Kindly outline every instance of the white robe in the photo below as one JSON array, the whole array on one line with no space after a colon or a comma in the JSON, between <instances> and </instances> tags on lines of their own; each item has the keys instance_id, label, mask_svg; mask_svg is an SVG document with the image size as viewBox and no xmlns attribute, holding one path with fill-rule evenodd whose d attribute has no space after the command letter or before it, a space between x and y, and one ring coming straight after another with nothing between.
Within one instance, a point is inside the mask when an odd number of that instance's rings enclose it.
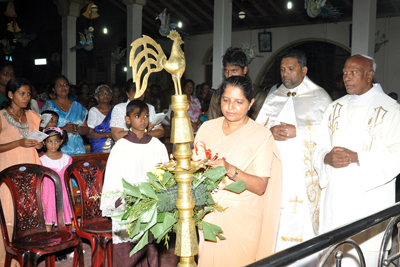
<instances>
[{"instance_id":1,"label":"white robe","mask_svg":"<svg viewBox=\"0 0 400 267\"><path fill-rule=\"evenodd\" d=\"M322 120L323 114L325 110L332 101L326 91L314 83L306 76L303 81L298 87L289 90L283 85L268 95L260 112L256 121L269 128L278 125L282 122L294 125L296 128L296 137L285 141L276 141L282 158L283 178L283 188L281 213L279 229L275 251L279 251L295 245L314 237L318 234L319 226L319 206L320 192L317 175L312 167L312 161L314 150L314 140L318 127ZM292 266L315 266L318 261L318 255L314 255L290 265ZM288 92L296 92L295 96L287 96Z\"/></svg>"},{"instance_id":2,"label":"white robe","mask_svg":"<svg viewBox=\"0 0 400 267\"><path fill-rule=\"evenodd\" d=\"M318 173L322 190L321 215L321 231L324 233L387 208L395 203L395 178L400 171L400 105L385 94L379 84L375 84L368 92L360 96L356 95L347 95L333 102L326 110L317 141L318 142L314 159L314 168ZM358 153L359 167L355 162L344 168L334 168L324 163L324 157L336 146L347 148ZM356 238L365 254L374 250L376 257L379 249L386 223L382 223L369 230L359 234ZM345 263L346 257L343 266L358 266L357 262ZM377 262L367 262L367 266L376 266Z\"/></svg>"},{"instance_id":3,"label":"white robe","mask_svg":"<svg viewBox=\"0 0 400 267\"><path fill-rule=\"evenodd\" d=\"M146 182L148 178L146 173L155 168L156 163L167 162L168 160L168 154L165 145L160 142L157 138L152 138L148 144L140 144L131 142L122 137L114 146L111 151L107 163L103 187L102 194L107 194L107 192L120 192L122 194L123 190L122 179L123 178L128 182L132 184L136 184L140 182ZM103 216L111 217L112 216L117 215L123 212L123 205L120 205L119 208L115 208L115 203L118 198L118 196L111 198L106 196L102 196L100 210L101 208ZM137 240L131 240L126 232L126 228L113 221L112 223L113 237L113 243L116 244L124 242L133 242Z\"/></svg>"}]
</instances>

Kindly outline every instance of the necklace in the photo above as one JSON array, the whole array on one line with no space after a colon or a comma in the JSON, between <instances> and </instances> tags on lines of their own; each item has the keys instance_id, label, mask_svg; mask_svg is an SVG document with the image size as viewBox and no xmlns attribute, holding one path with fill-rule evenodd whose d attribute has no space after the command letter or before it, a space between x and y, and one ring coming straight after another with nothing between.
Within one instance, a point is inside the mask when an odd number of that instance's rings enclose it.
<instances>
[{"instance_id":1,"label":"necklace","mask_svg":"<svg viewBox=\"0 0 400 267\"><path fill-rule=\"evenodd\" d=\"M13 111L13 109L10 105L10 109L9 109L12 114L16 117L18 118L19 122L20 124L22 119L23 114L23 110L21 110L21 115L19 118Z\"/></svg>"},{"instance_id":2,"label":"necklace","mask_svg":"<svg viewBox=\"0 0 400 267\"><path fill-rule=\"evenodd\" d=\"M229 151L228 152L225 157L227 159L230 154L232 150L232 149L238 140L241 135L241 130L242 132L243 127L247 122L249 118L247 117L244 121L243 125L240 128L238 132L238 134L234 141L230 147ZM222 144L224 140L224 133L223 128L224 130L225 120L226 120L225 118L222 127L222 134L220 146L220 151L222 151ZM231 133L232 134L235 132Z\"/></svg>"},{"instance_id":3,"label":"necklace","mask_svg":"<svg viewBox=\"0 0 400 267\"><path fill-rule=\"evenodd\" d=\"M56 103L58 105L62 111L67 112L68 110L63 107L59 101L58 99Z\"/></svg>"}]
</instances>

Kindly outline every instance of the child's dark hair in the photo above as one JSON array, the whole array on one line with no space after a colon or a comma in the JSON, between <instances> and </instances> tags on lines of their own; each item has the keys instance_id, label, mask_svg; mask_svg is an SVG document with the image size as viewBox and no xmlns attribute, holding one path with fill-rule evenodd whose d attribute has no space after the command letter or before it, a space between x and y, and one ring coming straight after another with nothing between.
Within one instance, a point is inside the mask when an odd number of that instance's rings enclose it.
<instances>
[{"instance_id":1,"label":"child's dark hair","mask_svg":"<svg viewBox=\"0 0 400 267\"><path fill-rule=\"evenodd\" d=\"M43 132L50 136L44 140L44 146L43 144L42 150L43 152L47 152L46 142L45 142L49 137L53 136L57 136L63 141L58 150L59 151L60 151L62 146L66 144L68 141L68 135L66 131L61 129L57 127L50 127L44 129ZM62 134L60 132L61 130Z\"/></svg>"},{"instance_id":2,"label":"child's dark hair","mask_svg":"<svg viewBox=\"0 0 400 267\"><path fill-rule=\"evenodd\" d=\"M42 112L41 115L46 114L50 114L58 117L59 119L59 117L58 113L52 110L46 110Z\"/></svg>"},{"instance_id":3,"label":"child's dark hair","mask_svg":"<svg viewBox=\"0 0 400 267\"><path fill-rule=\"evenodd\" d=\"M144 101L140 100L136 99L138 100L133 100L128 103L126 110L126 116L128 116L129 117L132 111L133 113L134 109L139 108L140 112L145 109L148 111L149 109L147 105Z\"/></svg>"},{"instance_id":4,"label":"child's dark hair","mask_svg":"<svg viewBox=\"0 0 400 267\"><path fill-rule=\"evenodd\" d=\"M24 78L13 78L7 83L6 88L6 92L5 97L6 95L6 101L3 102L1 106L1 110L2 109L9 107L11 105L12 99L8 96L8 92L10 92L13 94L23 86L29 86L30 90L32 89L32 85L29 80L28 80ZM30 108L30 102L26 108L23 108L26 110Z\"/></svg>"}]
</instances>

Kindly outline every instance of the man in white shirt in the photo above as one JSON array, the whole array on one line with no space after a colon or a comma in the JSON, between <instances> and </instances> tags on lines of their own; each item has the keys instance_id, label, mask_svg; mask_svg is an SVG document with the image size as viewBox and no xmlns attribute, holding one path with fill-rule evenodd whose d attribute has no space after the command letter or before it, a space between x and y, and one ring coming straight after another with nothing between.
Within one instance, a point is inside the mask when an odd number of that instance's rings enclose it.
<instances>
[{"instance_id":1,"label":"man in white shirt","mask_svg":"<svg viewBox=\"0 0 400 267\"><path fill-rule=\"evenodd\" d=\"M281 72L282 85L274 91L269 93L257 117L256 121L270 129L275 139L281 155L282 163L282 176L283 182L282 203L278 236L276 242L275 251L280 251L314 237L319 234L320 189L318 183L318 177L312 166L312 161L314 152L315 136L322 119L325 110L332 100L325 90L311 81L307 76L306 55L303 51L292 50L283 55L280 68ZM289 265L299 267L317 266L318 261L318 255L312 255Z\"/></svg>"},{"instance_id":2,"label":"man in white shirt","mask_svg":"<svg viewBox=\"0 0 400 267\"><path fill-rule=\"evenodd\" d=\"M130 101L135 100L135 96L136 90L135 83L133 83L133 79L129 79L126 83L125 89L128 97L128 101L124 103L121 103L115 106L112 112L110 124L112 137L116 141L128 134L129 129L129 125L127 125L125 121L126 111L126 107ZM148 134L152 136L158 138L163 137L164 133L164 129L161 124L156 125L153 123L149 123L148 129ZM154 106L150 105L151 104L146 103L149 108L149 122L151 122L155 120L156 115ZM138 99L143 100L144 94Z\"/></svg>"},{"instance_id":3,"label":"man in white shirt","mask_svg":"<svg viewBox=\"0 0 400 267\"><path fill-rule=\"evenodd\" d=\"M319 184L322 189L321 206L321 232L324 233L387 208L395 203L395 179L400 170L400 105L394 100L387 96L380 85L372 83L376 67L374 59L363 55L354 55L346 61L343 71L343 78L348 94L330 104L325 113L317 139L317 145L313 165L319 176ZM360 246L363 252L367 266L377 266L380 245L386 224L381 223L352 237ZM357 253L352 249L347 249L342 262L343 266L360 266Z\"/></svg>"}]
</instances>

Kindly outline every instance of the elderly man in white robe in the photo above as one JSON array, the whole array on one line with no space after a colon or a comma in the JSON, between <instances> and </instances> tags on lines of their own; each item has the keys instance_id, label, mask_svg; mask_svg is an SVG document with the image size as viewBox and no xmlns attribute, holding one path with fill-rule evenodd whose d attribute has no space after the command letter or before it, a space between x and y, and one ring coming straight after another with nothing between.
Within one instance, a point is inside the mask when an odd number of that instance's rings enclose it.
<instances>
[{"instance_id":1,"label":"elderly man in white robe","mask_svg":"<svg viewBox=\"0 0 400 267\"><path fill-rule=\"evenodd\" d=\"M283 84L277 89L268 95L256 120L270 129L275 139L282 157L283 179L282 205L279 228L275 251L279 251L298 244L319 234L319 209L320 191L317 174L312 166L312 162L314 151L315 136L322 119L324 111L332 101L330 97L324 89L314 83L307 77L306 56L304 52L293 50L285 54L281 61L281 76ZM312 255L291 265L297 267L316 266L318 259L318 255Z\"/></svg>"},{"instance_id":2,"label":"elderly man in white robe","mask_svg":"<svg viewBox=\"0 0 400 267\"><path fill-rule=\"evenodd\" d=\"M389 207L395 203L395 179L400 170L400 105L394 100L385 94L380 84L373 84L372 80L376 69L375 61L371 58L363 55L354 55L346 61L343 71L343 78L348 95L333 102L326 110L319 134L314 161L314 166L319 176L322 195L321 231L324 233ZM380 245L386 224L382 223L351 238L361 245L364 254L367 266L377 266ZM343 266L360 266L355 252L353 248L349 253L355 256L346 257L346 250Z\"/></svg>"}]
</instances>

